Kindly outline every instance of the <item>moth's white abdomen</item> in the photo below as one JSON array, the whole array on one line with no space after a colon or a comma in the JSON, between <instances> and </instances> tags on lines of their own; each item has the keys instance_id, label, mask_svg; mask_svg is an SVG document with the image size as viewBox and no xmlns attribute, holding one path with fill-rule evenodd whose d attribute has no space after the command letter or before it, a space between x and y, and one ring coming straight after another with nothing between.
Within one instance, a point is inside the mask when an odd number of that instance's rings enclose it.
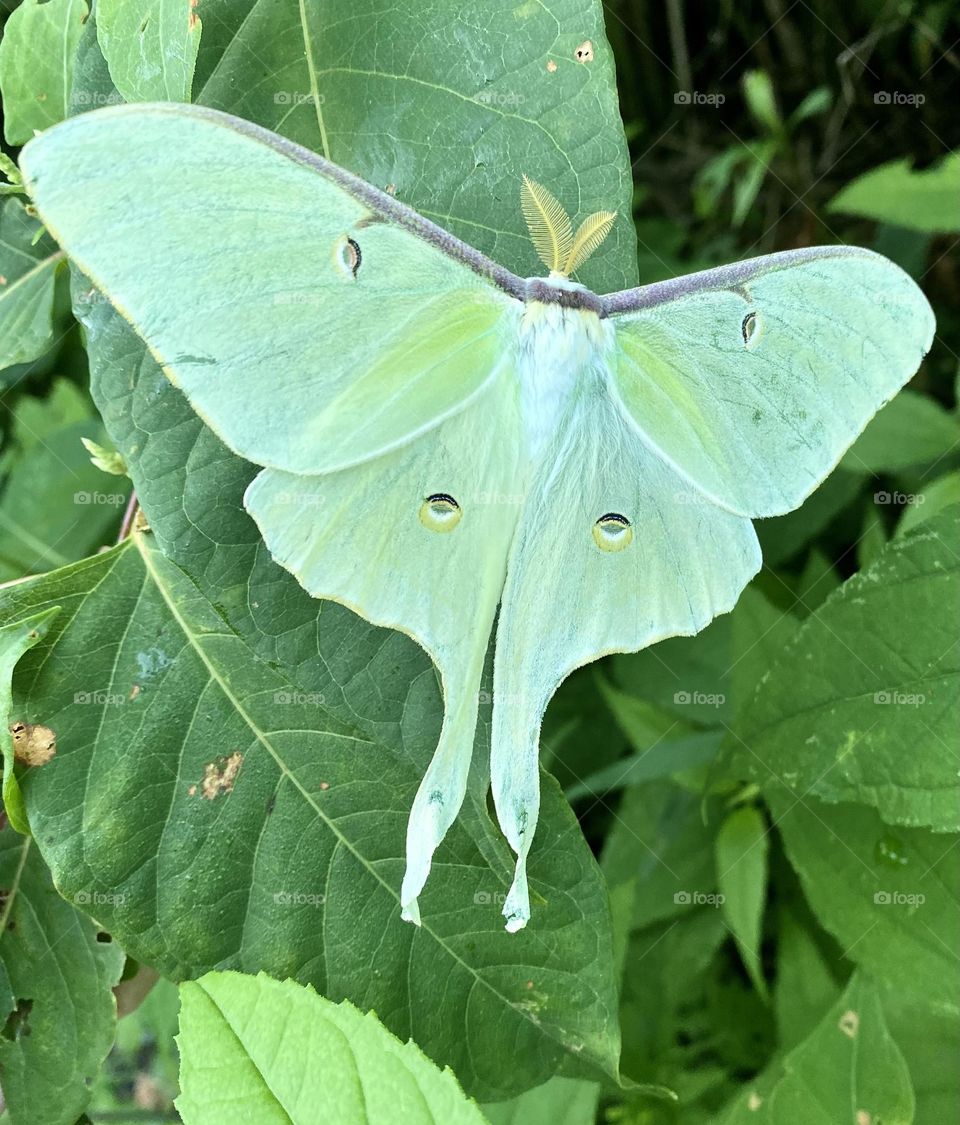
<instances>
[{"instance_id":1,"label":"moth's white abdomen","mask_svg":"<svg viewBox=\"0 0 960 1125\"><path fill-rule=\"evenodd\" d=\"M530 460L535 462L557 429L580 377L586 372L605 365L607 355L613 344L613 327L591 310L565 307L557 303L527 301L520 326L519 359L520 398L526 448Z\"/></svg>"}]
</instances>

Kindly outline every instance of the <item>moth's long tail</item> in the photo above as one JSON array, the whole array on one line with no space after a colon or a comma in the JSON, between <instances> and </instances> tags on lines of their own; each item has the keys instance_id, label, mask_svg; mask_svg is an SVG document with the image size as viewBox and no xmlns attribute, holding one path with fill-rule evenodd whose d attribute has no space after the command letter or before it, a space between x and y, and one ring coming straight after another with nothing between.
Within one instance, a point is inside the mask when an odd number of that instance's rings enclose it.
<instances>
[{"instance_id":1,"label":"moth's long tail","mask_svg":"<svg viewBox=\"0 0 960 1125\"><path fill-rule=\"evenodd\" d=\"M517 664L510 659L509 641L505 645L507 659L501 659L500 645L504 630L500 628L495 666L491 742L491 786L500 827L517 856L514 878L503 907L507 931L515 932L523 928L530 918L530 908L526 864L538 820L540 803L539 740L541 721L549 695L542 692L533 695Z\"/></svg>"},{"instance_id":2,"label":"moth's long tail","mask_svg":"<svg viewBox=\"0 0 960 1125\"><path fill-rule=\"evenodd\" d=\"M418 789L409 817L406 844L406 867L401 889L401 915L404 920L420 925L420 915L417 899L429 876L433 854L458 814L464 798L471 761L478 709L481 664L473 684L445 684L445 716L437 748Z\"/></svg>"}]
</instances>

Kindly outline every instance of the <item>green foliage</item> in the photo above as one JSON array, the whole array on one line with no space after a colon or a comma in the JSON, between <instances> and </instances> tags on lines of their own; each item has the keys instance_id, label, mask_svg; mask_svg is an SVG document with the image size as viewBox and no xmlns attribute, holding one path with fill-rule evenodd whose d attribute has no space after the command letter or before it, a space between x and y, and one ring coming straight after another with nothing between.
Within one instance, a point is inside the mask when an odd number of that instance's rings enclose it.
<instances>
[{"instance_id":1,"label":"green foliage","mask_svg":"<svg viewBox=\"0 0 960 1125\"><path fill-rule=\"evenodd\" d=\"M934 167L923 171L913 169L907 160L893 161L864 174L845 187L830 203L830 210L845 212L922 231L960 232L960 151L948 155Z\"/></svg>"},{"instance_id":2,"label":"green foliage","mask_svg":"<svg viewBox=\"0 0 960 1125\"><path fill-rule=\"evenodd\" d=\"M182 1092L176 1103L186 1125L216 1125L232 1114L255 1122L290 1122L297 1125L318 1121L363 1121L378 1125L399 1121L415 1125L428 1125L440 1121L454 1125L483 1125L484 1119L476 1105L465 1097L450 1071L441 1071L410 1041L403 1043L388 1033L373 1013L363 1014L347 1001L335 1004L290 980L278 982L262 974L255 976L232 973L212 973L181 986L180 1046Z\"/></svg>"},{"instance_id":3,"label":"green foliage","mask_svg":"<svg viewBox=\"0 0 960 1125\"><path fill-rule=\"evenodd\" d=\"M88 1088L114 1041L116 1015L111 989L120 977L124 958L121 949L83 911L100 912L92 891L80 891L66 902L55 887L35 842L5 827L0 834L0 884L3 888L0 914L0 1072L7 1108L15 1125L73 1125L88 1099Z\"/></svg>"},{"instance_id":4,"label":"green foliage","mask_svg":"<svg viewBox=\"0 0 960 1125\"><path fill-rule=\"evenodd\" d=\"M546 185L572 215L633 207L640 254L624 221L582 270L582 282L602 292L791 246L844 241L880 248L920 281L937 311L939 337L918 377L877 415L823 486L796 512L758 524L766 564L733 611L694 638L673 639L570 676L546 716L541 831L531 856L536 922L519 936L502 933L498 908L512 865L485 806L487 729L482 720L469 796L424 895L424 930L401 925L397 905L406 811L439 732L440 690L426 655L404 636L372 628L340 606L313 601L270 560L240 502L254 468L229 454L192 412L108 303L79 276L68 295L62 254L28 210L9 155L0 164L0 542L0 684L7 825L0 835L0 1083L13 1125L78 1120L137 1107L170 1121L176 1087L175 988L166 980L117 1025L113 998L155 969L183 984L183 1120L223 1120L215 1096L322 1081L317 1098L351 1097L368 1079L393 1119L487 1120L494 1125L704 1125L708 1122L875 1121L944 1125L956 1119L960 977L953 952L960 906L956 755L960 433L955 397L960 334L955 234L960 227L955 97L948 91L958 19L953 5L775 5L777 18L737 5L708 10L647 4L397 3L312 4L99 0L96 22L80 0L9 2L0 50L5 139L13 147L67 115L133 99L193 100L257 121L360 173L522 275L539 271L516 194L523 172ZM11 723L49 728L57 755L44 765L14 764ZM137 531L115 544L131 485L143 508Z\"/></svg>"},{"instance_id":5,"label":"green foliage","mask_svg":"<svg viewBox=\"0 0 960 1125\"><path fill-rule=\"evenodd\" d=\"M3 98L5 140L12 145L20 145L29 140L35 130L41 130L63 119L66 113L77 47L88 12L86 0L24 0L9 17L0 40L0 88Z\"/></svg>"}]
</instances>

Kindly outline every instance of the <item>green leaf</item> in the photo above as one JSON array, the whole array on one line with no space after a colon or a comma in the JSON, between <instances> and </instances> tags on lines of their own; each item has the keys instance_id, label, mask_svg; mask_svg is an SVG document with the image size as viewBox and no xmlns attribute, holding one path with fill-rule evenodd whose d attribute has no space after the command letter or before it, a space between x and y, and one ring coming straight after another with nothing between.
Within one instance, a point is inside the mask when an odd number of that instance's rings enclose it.
<instances>
[{"instance_id":1,"label":"green leaf","mask_svg":"<svg viewBox=\"0 0 960 1125\"><path fill-rule=\"evenodd\" d=\"M603 853L603 869L610 886L616 887L632 881L635 887L635 903L632 919L633 926L643 926L667 918L686 915L703 906L716 910L720 902L716 889L716 873L712 859L714 828L704 824L701 795L682 788L672 781L651 781L627 791L620 805Z\"/></svg>"},{"instance_id":2,"label":"green leaf","mask_svg":"<svg viewBox=\"0 0 960 1125\"><path fill-rule=\"evenodd\" d=\"M0 920L0 1062L3 1092L10 1119L20 1125L73 1125L89 1101L89 1085L111 1047L117 1020L112 988L119 980L124 962L123 951L104 934L98 941L98 926L57 893L35 843L8 828L0 832L0 886L4 887Z\"/></svg>"},{"instance_id":3,"label":"green leaf","mask_svg":"<svg viewBox=\"0 0 960 1125\"><path fill-rule=\"evenodd\" d=\"M602 5L594 0L560 0L550 6L491 0L465 18L454 6L432 8L428 19L414 0L385 5L378 0L356 0L346 20L337 6L303 2L292 21L285 6L248 0L205 0L200 11L205 24L194 85L194 101L239 114L320 152L396 196L523 277L540 269L518 205L523 172L547 186L576 220L598 210L617 210L620 216L604 246L577 275L582 284L602 293L637 284L636 237L632 222L632 180L625 138L619 117L613 56L605 36ZM593 45L592 60L579 61L576 51L586 39Z\"/></svg>"},{"instance_id":4,"label":"green leaf","mask_svg":"<svg viewBox=\"0 0 960 1125\"><path fill-rule=\"evenodd\" d=\"M156 549L153 535L138 534L115 550L5 591L0 613L23 614L28 606L63 605L48 647L35 649L17 668L31 708L57 720L58 755L26 779L31 824L65 893L92 889L117 899L98 907L98 917L137 959L175 977L198 975L213 966L271 970L311 982L331 996L353 995L382 1012L395 1033L414 1036L433 1057L453 1064L463 1082L490 1097L510 1095L550 1076L567 1050L586 1064L616 1070L617 1045L605 894L597 869L555 782L543 779L544 848L534 851L531 875L539 916L529 934L504 934L497 904L510 882L511 858L488 817L482 770L423 895L423 929L400 922L398 901L406 815L439 727L438 686L425 655L404 638L360 624L340 607L313 603L279 573L248 532L248 548L209 567L221 600L215 607L194 580ZM158 403L169 424L211 468L215 477L189 483L186 499L199 530L223 521L228 495L238 504L243 482L229 482L230 459L194 423L173 417ZM236 611L240 598L264 632L231 630L222 614ZM148 439L148 451L166 475L171 464ZM227 537L236 542L242 519Z\"/></svg>"},{"instance_id":5,"label":"green leaf","mask_svg":"<svg viewBox=\"0 0 960 1125\"><path fill-rule=\"evenodd\" d=\"M898 471L938 461L951 451L960 447L960 423L929 396L903 390L877 414L845 455L841 463L845 468L877 474Z\"/></svg>"},{"instance_id":6,"label":"green leaf","mask_svg":"<svg viewBox=\"0 0 960 1125\"><path fill-rule=\"evenodd\" d=\"M180 1046L182 1092L175 1103L186 1125L218 1125L226 1119L239 1118L267 1125L272 1122L305 1125L318 1121L355 1122L383 1125L399 1121L413 1125L484 1125L484 1118L476 1104L466 1098L449 1070L440 1071L412 1041L403 1043L389 1033L372 1012L365 1015L347 1001L337 1004L290 980L279 982L261 973L255 977L234 972L209 973L198 981L181 984Z\"/></svg>"},{"instance_id":7,"label":"green leaf","mask_svg":"<svg viewBox=\"0 0 960 1125\"><path fill-rule=\"evenodd\" d=\"M11 825L19 833L28 835L30 831L20 789L15 772L15 733L23 737L27 733L13 730L24 726L20 717L13 714L10 685L14 667L22 655L45 635L51 620L60 610L56 607L0 628L0 747L3 763L2 797L4 810Z\"/></svg>"},{"instance_id":8,"label":"green leaf","mask_svg":"<svg viewBox=\"0 0 960 1125\"><path fill-rule=\"evenodd\" d=\"M730 813L721 826L715 841L715 855L717 871L717 885L722 896L722 909L752 982L761 996L766 1000L768 993L760 962L760 943L767 886L768 826L762 813L755 806L743 806Z\"/></svg>"},{"instance_id":9,"label":"green leaf","mask_svg":"<svg viewBox=\"0 0 960 1125\"><path fill-rule=\"evenodd\" d=\"M492 1100L546 1081L565 1059L579 1069L615 1073L619 1045L607 899L600 873L556 784L544 777L540 828L530 867L537 921L525 934L503 934L498 904L512 873L511 854L491 822L486 803L488 738L482 722L470 790L421 900L423 929L400 923L397 899L409 805L437 740L442 712L436 674L424 652L402 635L373 628L338 605L311 599L271 561L240 501L255 468L231 456L203 425L114 313L81 283L74 299L86 330L94 393L115 446L129 467L152 534L49 579L7 592L22 601L64 604L63 627L41 672L20 679L31 698L65 710L70 729L49 778L34 777L26 798L38 835L63 887L96 876L129 895L108 920L132 955L178 978L217 967L264 969L376 1007L391 1030L453 1066L469 1090ZM514 184L530 168L574 207L628 206L630 176L599 5L566 2L552 13L497 3L467 24L442 11L426 26L415 4L355 6L349 19L305 4L294 35L272 7L210 1L197 62L194 99L256 119L333 156L518 269L532 269ZM617 287L634 278L632 227L625 221L583 278L595 287ZM112 97L89 30L76 105ZM514 90L526 100L512 106L473 96L492 86L500 96ZM573 54L587 33L595 61L579 64ZM557 50L557 71L546 70L544 36ZM311 63L325 101L311 100ZM87 706L69 705L78 690L95 698ZM64 811L62 793L86 794ZM432 144L423 145L423 122L432 122ZM488 59L481 74L464 57Z\"/></svg>"},{"instance_id":10,"label":"green leaf","mask_svg":"<svg viewBox=\"0 0 960 1125\"><path fill-rule=\"evenodd\" d=\"M201 32L201 23L193 0L98 0L96 15L98 41L112 79L123 98L128 102L161 100L189 102Z\"/></svg>"},{"instance_id":11,"label":"green leaf","mask_svg":"<svg viewBox=\"0 0 960 1125\"><path fill-rule=\"evenodd\" d=\"M833 1006L813 1033L801 1044L756 1081L738 1099L730 1113L722 1117L722 1125L781 1125L786 1122L802 1122L806 1125L835 1125L839 1122L860 1123L881 1122L885 1125L909 1125L913 1121L914 1099L905 1061L887 1029L877 987L861 974L855 974L840 1000Z\"/></svg>"},{"instance_id":12,"label":"green leaf","mask_svg":"<svg viewBox=\"0 0 960 1125\"><path fill-rule=\"evenodd\" d=\"M488 1104L482 1107L485 1116L491 1125L592 1125L596 1122L600 1092L599 1084L557 1076L540 1086L506 1102Z\"/></svg>"},{"instance_id":13,"label":"green leaf","mask_svg":"<svg viewBox=\"0 0 960 1125\"><path fill-rule=\"evenodd\" d=\"M733 709L729 682L731 617L723 616L715 620L697 636L670 638L638 653L613 656L609 664L613 685L626 694L645 701L679 721L682 728L691 724L716 725L730 718Z\"/></svg>"},{"instance_id":14,"label":"green leaf","mask_svg":"<svg viewBox=\"0 0 960 1125\"><path fill-rule=\"evenodd\" d=\"M905 504L903 512L894 534L901 536L915 529L925 522L931 520L946 508L960 503L960 471L954 471L937 478L918 494L907 494L909 502Z\"/></svg>"},{"instance_id":15,"label":"green leaf","mask_svg":"<svg viewBox=\"0 0 960 1125\"><path fill-rule=\"evenodd\" d=\"M75 53L88 12L85 0L24 0L6 21L0 43L0 90L3 96L4 134L8 143L15 146L25 144L36 130L42 130L66 118Z\"/></svg>"},{"instance_id":16,"label":"green leaf","mask_svg":"<svg viewBox=\"0 0 960 1125\"><path fill-rule=\"evenodd\" d=\"M921 171L914 170L908 159L892 161L861 175L839 192L828 204L828 210L849 213L923 231L960 232L960 152L952 152L934 167Z\"/></svg>"},{"instance_id":17,"label":"green leaf","mask_svg":"<svg viewBox=\"0 0 960 1125\"><path fill-rule=\"evenodd\" d=\"M779 566L788 561L816 537L820 535L841 512L856 499L864 483L864 473L836 469L827 479L798 509L783 516L757 521L756 529L767 567Z\"/></svg>"},{"instance_id":18,"label":"green leaf","mask_svg":"<svg viewBox=\"0 0 960 1125\"><path fill-rule=\"evenodd\" d=\"M960 1072L955 1064L960 1054L960 1023L954 1014L937 1010L931 997L925 1004L898 991L886 990L883 995L884 1012L892 1035L906 1058L916 1100L916 1121L921 1125L955 1125L960 1097Z\"/></svg>"},{"instance_id":19,"label":"green leaf","mask_svg":"<svg viewBox=\"0 0 960 1125\"><path fill-rule=\"evenodd\" d=\"M841 988L834 974L842 962L833 949L830 959L820 939L823 935L815 930L815 923L806 907L801 915L794 903L786 903L778 911L777 973L774 991L774 1005L777 1023L778 1039L781 1049L789 1050L796 1046L812 1032L826 1011L835 1003Z\"/></svg>"},{"instance_id":20,"label":"green leaf","mask_svg":"<svg viewBox=\"0 0 960 1125\"><path fill-rule=\"evenodd\" d=\"M960 828L960 808L956 799L956 763L948 748L954 744L958 673L954 626L960 607L959 516L955 509L945 511L908 536L891 541L873 565L852 577L806 620L785 648L737 725L746 775L766 787L784 782L798 795L811 794L825 801L858 801L874 806L889 823L929 826L942 832Z\"/></svg>"},{"instance_id":21,"label":"green leaf","mask_svg":"<svg viewBox=\"0 0 960 1125\"><path fill-rule=\"evenodd\" d=\"M129 482L106 476L90 462L82 442L84 437L103 438L102 425L91 419L42 432L25 450L11 450L8 478L0 499L0 580L13 579L62 566L97 550L116 540L116 528L128 499Z\"/></svg>"},{"instance_id":22,"label":"green leaf","mask_svg":"<svg viewBox=\"0 0 960 1125\"><path fill-rule=\"evenodd\" d=\"M771 79L766 70L759 69L745 71L741 79L745 101L750 112L757 122L771 133L776 133L782 124Z\"/></svg>"},{"instance_id":23,"label":"green leaf","mask_svg":"<svg viewBox=\"0 0 960 1125\"><path fill-rule=\"evenodd\" d=\"M783 789L768 793L768 801L791 864L798 873L811 908L825 928L837 938L844 955L892 987L917 997L925 997L943 1008L960 1014L960 985L953 948L960 905L960 868L957 861L957 837L885 825L873 809L853 804L828 805L806 796L801 801Z\"/></svg>"},{"instance_id":24,"label":"green leaf","mask_svg":"<svg viewBox=\"0 0 960 1125\"><path fill-rule=\"evenodd\" d=\"M10 198L0 202L0 369L34 360L53 345L53 309L55 272L64 255L46 234L34 243L35 236L43 229L39 223L28 215L23 204L18 199Z\"/></svg>"}]
</instances>

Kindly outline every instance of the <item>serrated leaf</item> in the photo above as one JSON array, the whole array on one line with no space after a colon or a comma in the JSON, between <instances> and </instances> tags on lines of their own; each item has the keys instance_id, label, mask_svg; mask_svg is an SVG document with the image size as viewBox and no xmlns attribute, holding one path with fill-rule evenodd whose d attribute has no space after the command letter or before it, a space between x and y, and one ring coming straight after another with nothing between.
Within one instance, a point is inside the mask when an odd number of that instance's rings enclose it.
<instances>
[{"instance_id":1,"label":"serrated leaf","mask_svg":"<svg viewBox=\"0 0 960 1125\"><path fill-rule=\"evenodd\" d=\"M785 784L799 796L807 793L825 801L859 801L877 808L887 822L951 831L960 827L955 758L947 749L954 741L960 674L954 624L960 609L960 516L949 508L909 535L892 541L868 569L853 576L810 616L787 644L736 727L745 774L766 788Z\"/></svg>"},{"instance_id":2,"label":"serrated leaf","mask_svg":"<svg viewBox=\"0 0 960 1125\"><path fill-rule=\"evenodd\" d=\"M3 888L3 905L0 914L0 1026L0 1066L4 1097L10 1120L20 1125L74 1125L89 1100L89 1086L112 1045L117 1020L112 988L120 978L125 955L111 940L98 940L98 925L57 894L35 842L7 828L0 832L0 884Z\"/></svg>"},{"instance_id":3,"label":"serrated leaf","mask_svg":"<svg viewBox=\"0 0 960 1125\"><path fill-rule=\"evenodd\" d=\"M886 984L906 995L924 998L945 1010L960 1014L960 987L953 944L960 913L960 866L957 859L957 836L886 825L872 808L850 804L827 805L809 796L798 801L795 795L783 789L769 792L768 801L790 862L799 875L808 900L819 921L839 942L843 955Z\"/></svg>"},{"instance_id":4,"label":"serrated leaf","mask_svg":"<svg viewBox=\"0 0 960 1125\"><path fill-rule=\"evenodd\" d=\"M75 53L88 12L85 0L24 0L7 19L0 42L0 90L3 96L4 134L8 144L18 146L27 142L36 130L42 130L64 119L66 115Z\"/></svg>"},{"instance_id":5,"label":"serrated leaf","mask_svg":"<svg viewBox=\"0 0 960 1125\"><path fill-rule=\"evenodd\" d=\"M255 977L233 972L217 972L181 985L180 1044L182 1092L175 1103L186 1125L219 1125L228 1119L310 1125L315 1122L422 1125L485 1125L477 1104L465 1097L452 1073L438 1069L411 1040L405 1043L392 1036L372 1013L364 1014L347 1001L335 1004L292 980L276 981L261 973Z\"/></svg>"}]
</instances>

